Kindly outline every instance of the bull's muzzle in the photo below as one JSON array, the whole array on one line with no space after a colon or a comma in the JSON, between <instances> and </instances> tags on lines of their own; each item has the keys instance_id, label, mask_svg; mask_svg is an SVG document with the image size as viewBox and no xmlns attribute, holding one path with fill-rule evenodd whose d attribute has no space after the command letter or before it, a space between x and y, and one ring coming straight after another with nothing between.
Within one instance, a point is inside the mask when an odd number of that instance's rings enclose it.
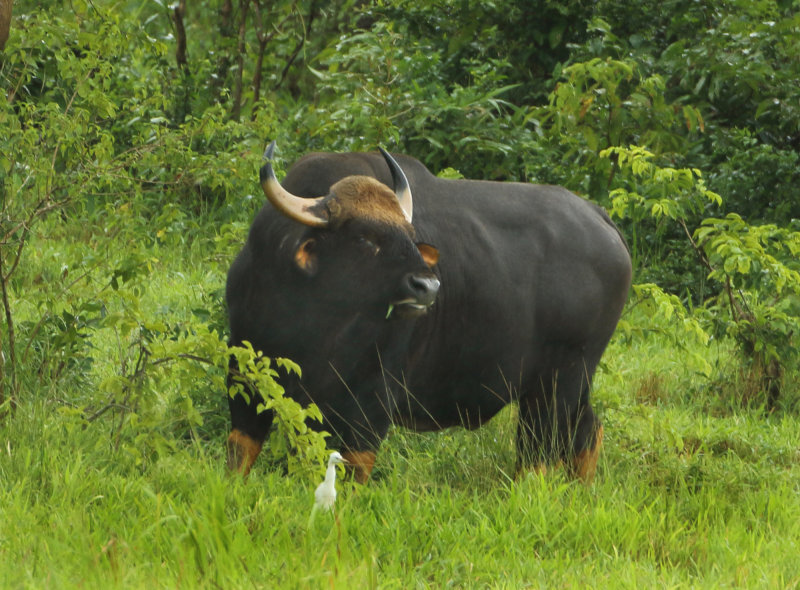
<instances>
[{"instance_id":1,"label":"bull's muzzle","mask_svg":"<svg viewBox=\"0 0 800 590\"><path fill-rule=\"evenodd\" d=\"M434 303L440 287L440 281L434 276L415 274L417 273L408 273L405 278L406 287L413 294L415 299L418 304L427 308Z\"/></svg>"},{"instance_id":2,"label":"bull's muzzle","mask_svg":"<svg viewBox=\"0 0 800 590\"><path fill-rule=\"evenodd\" d=\"M413 318L425 314L435 301L440 287L440 281L434 276L426 274L408 273L404 279L404 286L409 296L391 304L386 318Z\"/></svg>"}]
</instances>

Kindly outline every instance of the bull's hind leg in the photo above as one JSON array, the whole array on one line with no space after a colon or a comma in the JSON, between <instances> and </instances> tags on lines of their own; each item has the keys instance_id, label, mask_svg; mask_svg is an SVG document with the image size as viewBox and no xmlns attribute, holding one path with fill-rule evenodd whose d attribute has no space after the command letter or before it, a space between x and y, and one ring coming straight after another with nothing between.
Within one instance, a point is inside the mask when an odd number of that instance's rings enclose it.
<instances>
[{"instance_id":1,"label":"bull's hind leg","mask_svg":"<svg viewBox=\"0 0 800 590\"><path fill-rule=\"evenodd\" d=\"M591 447L588 446L578 453L575 453L571 462L570 469L574 476L587 483L591 482L595 476L598 459L603 440L604 432L602 424L597 422L593 444Z\"/></svg>"},{"instance_id":2,"label":"bull's hind leg","mask_svg":"<svg viewBox=\"0 0 800 590\"><path fill-rule=\"evenodd\" d=\"M536 473L543 473L547 471L547 466L553 464L557 457L551 439L553 435L552 428L548 425L552 422L551 415L552 409L545 403L543 397L527 394L520 397L519 402L516 448L517 452L516 473L517 478L530 470Z\"/></svg>"},{"instance_id":3,"label":"bull's hind leg","mask_svg":"<svg viewBox=\"0 0 800 590\"><path fill-rule=\"evenodd\" d=\"M581 397L586 401L579 405L572 417L570 424L575 426L570 428L566 434L569 437L565 446L565 457L570 474L586 483L591 483L594 478L603 438L603 426L594 413L588 400L588 385L586 385L586 393Z\"/></svg>"},{"instance_id":4,"label":"bull's hind leg","mask_svg":"<svg viewBox=\"0 0 800 590\"><path fill-rule=\"evenodd\" d=\"M587 483L591 482L595 474L603 430L589 403L589 376L584 372L562 371L560 376L555 375L546 380L537 379L534 389L520 396L517 441L517 476L528 470L543 472L550 465L559 465L564 461L570 474Z\"/></svg>"}]
</instances>

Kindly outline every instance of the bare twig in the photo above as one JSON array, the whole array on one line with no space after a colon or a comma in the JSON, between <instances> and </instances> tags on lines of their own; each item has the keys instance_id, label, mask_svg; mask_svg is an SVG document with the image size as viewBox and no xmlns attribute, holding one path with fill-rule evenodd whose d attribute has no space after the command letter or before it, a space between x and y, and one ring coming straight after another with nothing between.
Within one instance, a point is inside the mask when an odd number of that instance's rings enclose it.
<instances>
[{"instance_id":1,"label":"bare twig","mask_svg":"<svg viewBox=\"0 0 800 590\"><path fill-rule=\"evenodd\" d=\"M14 87L9 89L7 96L7 100L9 104L12 104L22 85L26 77L27 72L25 68L20 68L19 75L17 82ZM31 59L30 58L32 54L32 49L28 54L27 59Z\"/></svg>"},{"instance_id":2,"label":"bare twig","mask_svg":"<svg viewBox=\"0 0 800 590\"><path fill-rule=\"evenodd\" d=\"M8 334L9 354L10 389L8 397L11 403L12 411L16 406L15 398L17 390L16 360L15 345L15 336L13 319L10 302L8 296L7 280L0 280L0 289L2 292L2 297ZM7 380L6 365L6 359L2 349L2 333L0 333L0 405L6 402L6 384ZM0 277L3 277L3 255L1 247L0 250Z\"/></svg>"},{"instance_id":3,"label":"bare twig","mask_svg":"<svg viewBox=\"0 0 800 590\"><path fill-rule=\"evenodd\" d=\"M255 17L256 32L259 43L259 47L257 56L253 82L254 105L258 104L260 98L261 80L262 76L263 60L267 45L272 36L265 33L262 20L261 11L260 0L252 0ZM255 110L252 115L255 116Z\"/></svg>"},{"instance_id":4,"label":"bare twig","mask_svg":"<svg viewBox=\"0 0 800 590\"><path fill-rule=\"evenodd\" d=\"M263 70L263 60L266 53L266 49L269 44L280 31L286 22L294 16L295 6L292 9L278 24L273 25L272 29L268 34L265 30L262 17L261 4L261 0L251 0L254 14L254 22L259 45L254 74L253 83L253 94L254 106L258 104L260 98ZM254 110L251 118L255 117L257 111Z\"/></svg>"},{"instance_id":5,"label":"bare twig","mask_svg":"<svg viewBox=\"0 0 800 590\"><path fill-rule=\"evenodd\" d=\"M734 295L733 288L731 284L730 277L726 275L724 289L728 298L732 316L735 322L752 319L752 314L744 311L741 305ZM703 265L711 272L715 271L709 260L701 248L694 240L684 220L680 219L678 220L684 231L692 247Z\"/></svg>"},{"instance_id":6,"label":"bare twig","mask_svg":"<svg viewBox=\"0 0 800 590\"><path fill-rule=\"evenodd\" d=\"M26 219L17 222L15 226L7 230L0 241L0 244L7 244L10 242L13 235L21 230L23 231L23 237L21 241L24 243L24 237L28 232L35 218L39 217L58 207L59 203L51 203L47 205L42 204L46 201L42 200L40 203L33 207L30 214ZM9 277L13 270L9 272Z\"/></svg>"},{"instance_id":7,"label":"bare twig","mask_svg":"<svg viewBox=\"0 0 800 590\"><path fill-rule=\"evenodd\" d=\"M291 67L303 48L307 38L311 31L313 23L317 16L319 11L319 0L313 0L310 7L306 25L302 35L283 69L279 80L275 85L274 90L278 90L286 78Z\"/></svg>"},{"instance_id":8,"label":"bare twig","mask_svg":"<svg viewBox=\"0 0 800 590\"><path fill-rule=\"evenodd\" d=\"M118 451L121 441L122 428L124 424L126 413L132 410L129 406L130 399L134 392L138 389L145 374L145 370L150 353L141 341L139 343L139 354L133 372L128 378L128 382L123 390L125 395L119 407L123 409L120 414L120 421L115 434L114 450Z\"/></svg>"},{"instance_id":9,"label":"bare twig","mask_svg":"<svg viewBox=\"0 0 800 590\"><path fill-rule=\"evenodd\" d=\"M131 408L120 404L115 402L110 402L93 413L87 417L85 419L87 423L91 423L99 418L108 411L112 409L119 408L125 411L130 411Z\"/></svg>"},{"instance_id":10,"label":"bare twig","mask_svg":"<svg viewBox=\"0 0 800 590\"><path fill-rule=\"evenodd\" d=\"M156 366L169 363L179 359L191 360L209 365L215 365L214 361L210 359L187 353L181 353L171 357L164 357L151 361L149 365Z\"/></svg>"}]
</instances>

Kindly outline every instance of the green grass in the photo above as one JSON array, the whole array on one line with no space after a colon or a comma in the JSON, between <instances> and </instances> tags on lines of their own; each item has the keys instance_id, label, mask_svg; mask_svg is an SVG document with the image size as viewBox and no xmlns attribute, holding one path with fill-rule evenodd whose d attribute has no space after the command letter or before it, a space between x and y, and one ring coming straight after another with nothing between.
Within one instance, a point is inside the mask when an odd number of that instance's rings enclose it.
<instances>
[{"instance_id":1,"label":"green grass","mask_svg":"<svg viewBox=\"0 0 800 590\"><path fill-rule=\"evenodd\" d=\"M421 435L394 431L380 455L375 479L365 486L341 485L336 521L323 513L307 529L314 485L285 477L261 462L247 480L225 473L221 453L222 439L187 443L141 467L133 457L113 450L106 433L76 427L42 402L24 403L4 428L0 478L0 585L5 588L138 587L338 587L342 588L483 587L508 588L568 586L608 588L671 587L796 587L800 581L800 561L796 557L800 538L799 437L795 418L743 414L720 418L697 416L686 408L635 406L628 418L607 425L606 445L596 482L590 488L565 479L561 472L511 481L513 412L505 412L482 431ZM684 436L681 449L675 433Z\"/></svg>"},{"instance_id":2,"label":"green grass","mask_svg":"<svg viewBox=\"0 0 800 590\"><path fill-rule=\"evenodd\" d=\"M135 351L116 329L96 329L88 348L94 360L87 373L55 383L26 374L17 409L0 422L0 588L554 588L715 588L724 587L791 588L800 586L800 427L795 377L789 375L782 405L770 415L738 398L735 361L724 341L703 351L717 375L710 381L684 362L684 354L659 337L611 344L596 382L595 404L605 424L605 442L596 481L590 488L567 479L561 470L513 480L515 415L510 407L479 431L452 430L428 435L393 429L381 450L372 480L365 487L340 482L336 518L321 513L308 528L315 481L284 476L282 468L259 459L248 480L225 472L223 450L228 418L218 369L196 376L178 364L142 386L137 410L121 420L112 412L88 424L73 404L104 404L111 394L97 390L99 383L132 362ZM194 309L206 305L223 280L224 266L209 243L183 247L179 259L162 252L131 303L124 289L108 296L109 313L135 303L140 318L160 318L170 326L192 325ZM19 301L19 321L35 317L36 307ZM20 292L37 270L20 278Z\"/></svg>"}]
</instances>

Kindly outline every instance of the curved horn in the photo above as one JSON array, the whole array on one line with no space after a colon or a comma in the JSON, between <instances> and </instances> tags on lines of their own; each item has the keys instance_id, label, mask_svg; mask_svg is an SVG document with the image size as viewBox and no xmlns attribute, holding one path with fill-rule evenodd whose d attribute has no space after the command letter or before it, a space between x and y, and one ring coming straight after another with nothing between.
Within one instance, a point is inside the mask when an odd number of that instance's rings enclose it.
<instances>
[{"instance_id":1,"label":"curved horn","mask_svg":"<svg viewBox=\"0 0 800 590\"><path fill-rule=\"evenodd\" d=\"M308 226L315 227L324 227L329 224L329 219L323 210L315 210L325 197L313 198L301 198L290 193L282 187L275 176L271 163L276 142L272 141L264 152L265 163L260 170L260 181L266 197L275 208L288 217Z\"/></svg>"},{"instance_id":2,"label":"curved horn","mask_svg":"<svg viewBox=\"0 0 800 590\"><path fill-rule=\"evenodd\" d=\"M407 221L411 224L413 215L413 202L410 187L407 179L404 173L394 158L385 150L381 146L379 149L383 156L391 172L394 186L394 190Z\"/></svg>"}]
</instances>

